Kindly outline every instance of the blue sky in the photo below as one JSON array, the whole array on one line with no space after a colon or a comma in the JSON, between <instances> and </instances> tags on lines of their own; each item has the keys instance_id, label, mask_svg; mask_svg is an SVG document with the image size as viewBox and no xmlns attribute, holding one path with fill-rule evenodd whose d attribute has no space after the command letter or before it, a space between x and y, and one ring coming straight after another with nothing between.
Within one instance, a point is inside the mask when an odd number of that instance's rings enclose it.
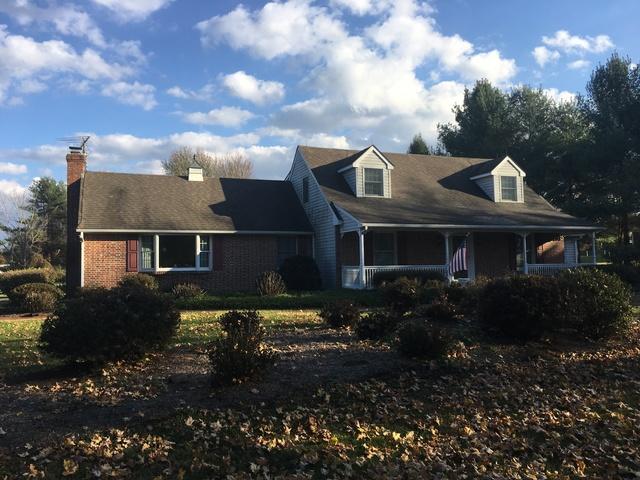
<instances>
[{"instance_id":1,"label":"blue sky","mask_svg":"<svg viewBox=\"0 0 640 480\"><path fill-rule=\"evenodd\" d=\"M35 177L50 175L63 180L66 145L57 139L84 133L91 134L89 170L160 172L160 162L176 147L186 145L218 153L241 151L254 161L256 178L283 178L298 143L356 149L373 143L386 150L402 152L418 130L433 142L438 122L452 121L451 108L461 101L463 90L483 76L505 89L524 83L543 88L560 102L583 90L593 67L616 51L637 61L640 57L637 20L640 16L640 3L634 0L598 1L508 1L434 0L426 3L415 0L284 0L274 3L189 0L0 0L0 192L21 192Z\"/></svg>"}]
</instances>

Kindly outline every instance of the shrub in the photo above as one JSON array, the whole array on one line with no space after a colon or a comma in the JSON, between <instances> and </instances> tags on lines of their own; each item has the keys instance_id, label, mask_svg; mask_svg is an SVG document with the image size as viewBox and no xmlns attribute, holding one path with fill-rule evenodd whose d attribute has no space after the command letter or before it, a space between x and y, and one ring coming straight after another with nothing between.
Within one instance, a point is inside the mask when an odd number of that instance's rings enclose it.
<instances>
[{"instance_id":1,"label":"shrub","mask_svg":"<svg viewBox=\"0 0 640 480\"><path fill-rule=\"evenodd\" d=\"M369 312L362 316L356 325L356 333L360 339L379 340L389 335L397 328L398 322L398 317L386 311Z\"/></svg>"},{"instance_id":2,"label":"shrub","mask_svg":"<svg viewBox=\"0 0 640 480\"><path fill-rule=\"evenodd\" d=\"M444 293L448 301L453 305L458 306L462 304L466 296L466 287L462 285L458 282L453 282L444 287Z\"/></svg>"},{"instance_id":3,"label":"shrub","mask_svg":"<svg viewBox=\"0 0 640 480\"><path fill-rule=\"evenodd\" d=\"M29 313L49 312L53 311L57 302L64 296L64 292L54 285L46 283L27 283L19 286L10 291L8 295L10 303L22 311Z\"/></svg>"},{"instance_id":4,"label":"shrub","mask_svg":"<svg viewBox=\"0 0 640 480\"><path fill-rule=\"evenodd\" d=\"M425 305L420 308L420 315L429 319L440 322L450 322L456 319L457 312L455 306L450 302L448 300L446 296L441 296L429 305Z\"/></svg>"},{"instance_id":5,"label":"shrub","mask_svg":"<svg viewBox=\"0 0 640 480\"><path fill-rule=\"evenodd\" d=\"M427 280L422 286L420 290L419 297L419 302L422 304L427 304L431 303L444 294L445 290L445 284L443 281L435 280Z\"/></svg>"},{"instance_id":6,"label":"shrub","mask_svg":"<svg viewBox=\"0 0 640 480\"><path fill-rule=\"evenodd\" d=\"M565 322L568 327L577 329L578 333L590 339L598 339L622 332L627 328L631 317L631 293L629 287L623 283L621 279L615 275L594 269L577 269L563 272L558 278L565 302L564 306L566 311L564 315Z\"/></svg>"},{"instance_id":7,"label":"shrub","mask_svg":"<svg viewBox=\"0 0 640 480\"><path fill-rule=\"evenodd\" d=\"M40 346L43 351L56 357L71 360L83 360L104 361L137 357L152 349L163 347L175 333L179 324L180 316L171 296L148 288L140 288L140 284L126 284L110 290L101 288L93 289L81 289L76 297L67 298L59 303L55 310L43 323L40 336Z\"/></svg>"},{"instance_id":8,"label":"shrub","mask_svg":"<svg viewBox=\"0 0 640 480\"><path fill-rule=\"evenodd\" d=\"M217 385L224 385L240 383L254 376L259 373L275 361L276 357L275 353L263 344L264 330L262 324L263 318L257 311L230 311L222 315L219 320L225 335L210 344L208 354L212 372L212 382Z\"/></svg>"},{"instance_id":9,"label":"shrub","mask_svg":"<svg viewBox=\"0 0 640 480\"><path fill-rule=\"evenodd\" d=\"M360 318L360 310L351 300L338 300L327 304L320 310L319 315L330 327L338 329L339 328L346 328L355 326Z\"/></svg>"},{"instance_id":10,"label":"shrub","mask_svg":"<svg viewBox=\"0 0 640 480\"><path fill-rule=\"evenodd\" d=\"M598 266L598 269L605 272L617 275L621 280L635 288L640 288L640 262L633 261L627 264L614 264Z\"/></svg>"},{"instance_id":11,"label":"shrub","mask_svg":"<svg viewBox=\"0 0 640 480\"><path fill-rule=\"evenodd\" d=\"M128 274L121 278L118 284L119 287L128 288L138 288L140 287L152 290L159 290L159 285L158 280L154 277L150 275L141 273L131 273L133 274Z\"/></svg>"},{"instance_id":12,"label":"shrub","mask_svg":"<svg viewBox=\"0 0 640 480\"><path fill-rule=\"evenodd\" d=\"M384 284L379 288L383 298L384 304L400 315L409 311L419 304L420 296L420 285L417 280L405 277L400 277L392 282Z\"/></svg>"},{"instance_id":13,"label":"shrub","mask_svg":"<svg viewBox=\"0 0 640 480\"><path fill-rule=\"evenodd\" d=\"M282 277L278 272L270 271L260 273L256 279L256 289L259 296L271 296L280 295L286 293L286 286Z\"/></svg>"},{"instance_id":14,"label":"shrub","mask_svg":"<svg viewBox=\"0 0 640 480\"><path fill-rule=\"evenodd\" d=\"M491 282L490 278L482 276L478 276L471 282L467 283L464 287L464 295L461 301L457 306L459 311L464 314L471 315L475 315L478 310L478 306L482 295L487 284Z\"/></svg>"},{"instance_id":15,"label":"shrub","mask_svg":"<svg viewBox=\"0 0 640 480\"><path fill-rule=\"evenodd\" d=\"M398 350L403 356L436 359L445 357L453 347L453 339L441 329L429 324L425 321L420 319L414 319L403 322L398 329Z\"/></svg>"},{"instance_id":16,"label":"shrub","mask_svg":"<svg viewBox=\"0 0 640 480\"><path fill-rule=\"evenodd\" d=\"M43 268L52 269L53 267L51 263L40 253L35 253L32 257L29 263L29 268Z\"/></svg>"},{"instance_id":17,"label":"shrub","mask_svg":"<svg viewBox=\"0 0 640 480\"><path fill-rule=\"evenodd\" d=\"M197 298L203 296L205 292L199 285L192 283L180 283L182 284L177 284L172 288L172 292L173 296L177 299L192 299Z\"/></svg>"},{"instance_id":18,"label":"shrub","mask_svg":"<svg viewBox=\"0 0 640 480\"><path fill-rule=\"evenodd\" d=\"M21 285L29 283L55 283L59 278L59 272L53 269L41 268L30 268L32 269L12 270L0 273L0 290L7 295L15 288Z\"/></svg>"},{"instance_id":19,"label":"shrub","mask_svg":"<svg viewBox=\"0 0 640 480\"><path fill-rule=\"evenodd\" d=\"M553 277L527 276L513 276L493 280L484 289L479 301L478 308L480 319L489 330L496 329L507 337L519 340L537 339L545 332L557 327L562 315L561 303L562 299L557 279Z\"/></svg>"},{"instance_id":20,"label":"shrub","mask_svg":"<svg viewBox=\"0 0 640 480\"><path fill-rule=\"evenodd\" d=\"M279 272L286 285L287 289L295 291L306 291L319 290L321 287L321 279L320 272L314 259L308 256L294 256L285 259L279 270Z\"/></svg>"},{"instance_id":21,"label":"shrub","mask_svg":"<svg viewBox=\"0 0 640 480\"><path fill-rule=\"evenodd\" d=\"M437 271L405 271L399 271L379 272L375 273L372 280L374 287L378 288L384 284L392 282L402 277L414 279L418 281L418 283L423 284L429 281L445 282L445 277Z\"/></svg>"}]
</instances>

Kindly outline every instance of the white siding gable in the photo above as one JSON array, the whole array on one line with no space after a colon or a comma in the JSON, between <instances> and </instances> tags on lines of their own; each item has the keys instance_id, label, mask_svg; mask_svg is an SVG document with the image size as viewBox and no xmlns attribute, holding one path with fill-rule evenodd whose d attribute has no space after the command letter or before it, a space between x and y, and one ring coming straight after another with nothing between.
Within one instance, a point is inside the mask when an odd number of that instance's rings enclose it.
<instances>
[{"instance_id":1,"label":"white siding gable","mask_svg":"<svg viewBox=\"0 0 640 480\"><path fill-rule=\"evenodd\" d=\"M314 256L322 277L324 288L333 288L336 284L336 249L335 226L339 222L322 191L318 183L306 162L298 150L296 150L294 160L290 171L286 179L291 182L300 201L314 230ZM307 203L303 202L303 178L309 178L309 198Z\"/></svg>"},{"instance_id":2,"label":"white siding gable","mask_svg":"<svg viewBox=\"0 0 640 480\"><path fill-rule=\"evenodd\" d=\"M472 178L476 183L487 195L491 199L496 202L512 202L514 200L502 199L502 188L501 177L516 177L516 202L520 203L524 203L524 178L526 174L516 163L507 156L494 168L489 173L477 176Z\"/></svg>"},{"instance_id":3,"label":"white siding gable","mask_svg":"<svg viewBox=\"0 0 640 480\"><path fill-rule=\"evenodd\" d=\"M383 172L383 198L391 198L392 194L392 181L391 181L393 166L374 146L369 146L358 158L352 165L340 170L356 197L365 197L364 176L364 172L365 168L372 169L381 169Z\"/></svg>"}]
</instances>

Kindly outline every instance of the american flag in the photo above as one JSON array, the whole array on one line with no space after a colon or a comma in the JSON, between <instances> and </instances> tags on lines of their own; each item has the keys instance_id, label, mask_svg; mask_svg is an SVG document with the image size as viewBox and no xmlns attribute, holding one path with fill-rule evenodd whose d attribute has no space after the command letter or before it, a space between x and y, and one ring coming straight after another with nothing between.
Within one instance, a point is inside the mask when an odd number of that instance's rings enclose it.
<instances>
[{"instance_id":1,"label":"american flag","mask_svg":"<svg viewBox=\"0 0 640 480\"><path fill-rule=\"evenodd\" d=\"M467 270L467 241L465 238L455 252L449 264L449 274L452 276L458 272Z\"/></svg>"}]
</instances>

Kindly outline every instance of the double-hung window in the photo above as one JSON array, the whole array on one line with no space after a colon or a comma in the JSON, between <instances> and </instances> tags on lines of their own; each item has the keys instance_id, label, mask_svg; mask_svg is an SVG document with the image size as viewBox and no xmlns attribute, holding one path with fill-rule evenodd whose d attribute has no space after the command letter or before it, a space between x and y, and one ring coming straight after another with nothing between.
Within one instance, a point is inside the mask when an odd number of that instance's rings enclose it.
<instances>
[{"instance_id":1,"label":"double-hung window","mask_svg":"<svg viewBox=\"0 0 640 480\"><path fill-rule=\"evenodd\" d=\"M389 233L375 232L373 237L374 251L374 265L394 265L396 257L395 252L395 233Z\"/></svg>"},{"instance_id":2,"label":"double-hung window","mask_svg":"<svg viewBox=\"0 0 640 480\"><path fill-rule=\"evenodd\" d=\"M371 168L364 168L364 185L365 195L372 196L384 196L384 173L383 169Z\"/></svg>"},{"instance_id":3,"label":"double-hung window","mask_svg":"<svg viewBox=\"0 0 640 480\"><path fill-rule=\"evenodd\" d=\"M206 235L169 234L171 235L143 235L140 239L140 271L168 271L172 270L183 271L192 271L209 270L211 266L211 237Z\"/></svg>"},{"instance_id":4,"label":"double-hung window","mask_svg":"<svg viewBox=\"0 0 640 480\"><path fill-rule=\"evenodd\" d=\"M501 190L501 199L508 201L517 201L517 177L513 176L500 176Z\"/></svg>"},{"instance_id":5,"label":"double-hung window","mask_svg":"<svg viewBox=\"0 0 640 480\"><path fill-rule=\"evenodd\" d=\"M279 267L283 265L284 260L297 255L297 238L294 236L282 236L277 238L277 262Z\"/></svg>"}]
</instances>

